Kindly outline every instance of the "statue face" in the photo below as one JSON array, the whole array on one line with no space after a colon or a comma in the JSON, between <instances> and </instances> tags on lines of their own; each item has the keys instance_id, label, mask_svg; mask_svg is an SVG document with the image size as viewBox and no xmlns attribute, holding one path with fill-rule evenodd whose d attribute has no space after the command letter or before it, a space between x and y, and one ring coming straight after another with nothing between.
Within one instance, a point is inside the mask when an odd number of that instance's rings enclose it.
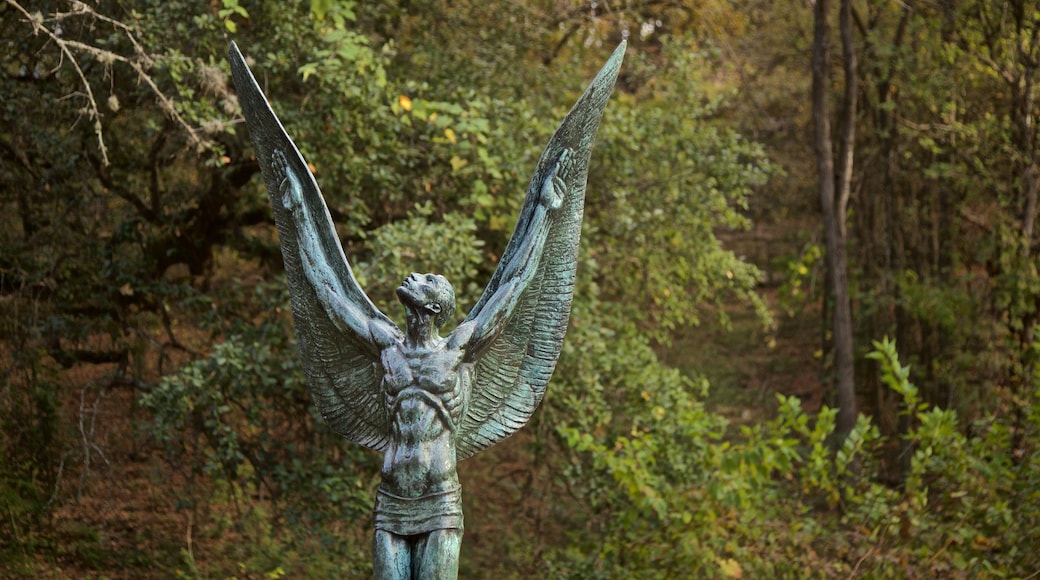
<instances>
[{"instance_id":1,"label":"statue face","mask_svg":"<svg viewBox=\"0 0 1040 580\"><path fill-rule=\"evenodd\" d=\"M411 273L397 290L397 294L399 299L405 307L426 315L433 319L435 326L439 328L453 316L455 308L455 297L453 288L444 276L436 274L427 274Z\"/></svg>"}]
</instances>

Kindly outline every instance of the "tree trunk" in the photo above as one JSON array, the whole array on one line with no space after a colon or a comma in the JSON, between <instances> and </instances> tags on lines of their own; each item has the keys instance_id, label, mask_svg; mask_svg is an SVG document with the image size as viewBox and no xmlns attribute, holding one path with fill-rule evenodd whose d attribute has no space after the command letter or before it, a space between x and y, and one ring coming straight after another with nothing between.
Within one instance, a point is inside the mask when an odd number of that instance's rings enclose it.
<instances>
[{"instance_id":1,"label":"tree trunk","mask_svg":"<svg viewBox=\"0 0 1040 580\"><path fill-rule=\"evenodd\" d=\"M840 189L836 186L833 144L830 122L828 49L829 50L828 0L816 0L814 14L813 70L812 97L815 145L819 180L818 187L823 217L827 252L827 263L831 294L835 400L838 411L835 432L840 438L849 433L855 425L857 414L855 392L853 350L854 346L846 248L845 210L851 185L856 98L855 93L855 54L851 41L851 6L848 0L842 2L842 35L846 82L846 91L843 115L843 155L839 179Z\"/></svg>"}]
</instances>

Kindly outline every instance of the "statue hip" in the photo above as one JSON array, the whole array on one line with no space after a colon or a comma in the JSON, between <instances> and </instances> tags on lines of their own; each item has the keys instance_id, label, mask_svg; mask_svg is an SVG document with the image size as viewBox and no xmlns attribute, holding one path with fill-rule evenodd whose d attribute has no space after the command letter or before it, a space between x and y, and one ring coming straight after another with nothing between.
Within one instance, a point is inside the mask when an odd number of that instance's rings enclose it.
<instances>
[{"instance_id":1,"label":"statue hip","mask_svg":"<svg viewBox=\"0 0 1040 580\"><path fill-rule=\"evenodd\" d=\"M414 498L406 498L390 493L380 486L377 492L375 511L375 529L385 531L402 536L409 536L428 533L440 529L451 529L464 530L463 521L461 486L454 487L449 489Z\"/></svg>"}]
</instances>

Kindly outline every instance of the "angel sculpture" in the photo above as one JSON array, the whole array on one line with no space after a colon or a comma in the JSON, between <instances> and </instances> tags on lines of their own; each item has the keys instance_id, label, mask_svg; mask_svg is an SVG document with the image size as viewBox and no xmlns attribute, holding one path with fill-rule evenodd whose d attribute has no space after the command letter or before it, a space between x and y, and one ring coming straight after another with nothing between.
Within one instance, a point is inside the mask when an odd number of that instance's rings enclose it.
<instances>
[{"instance_id":1,"label":"angel sculpture","mask_svg":"<svg viewBox=\"0 0 1040 580\"><path fill-rule=\"evenodd\" d=\"M443 275L411 273L395 291L406 312L407 326L404 332L374 306L355 280L314 177L307 164L273 112L234 42L229 49L232 75L273 208L290 290L295 331L313 398L325 421L344 438L384 454L375 510L374 569L375 578L456 578L463 527L461 492L456 463L504 439L525 425L540 402L560 352L569 317L590 152L601 116L616 79L626 46L622 42L551 138L538 163L512 237L485 291L463 322L442 338L438 330L454 316L455 292Z\"/></svg>"}]
</instances>

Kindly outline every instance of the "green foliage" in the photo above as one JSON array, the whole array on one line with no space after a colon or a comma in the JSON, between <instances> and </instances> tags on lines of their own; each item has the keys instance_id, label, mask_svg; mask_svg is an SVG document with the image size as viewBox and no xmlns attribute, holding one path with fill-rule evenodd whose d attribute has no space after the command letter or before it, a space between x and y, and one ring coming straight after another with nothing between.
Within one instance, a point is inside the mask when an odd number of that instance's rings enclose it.
<instances>
[{"instance_id":1,"label":"green foliage","mask_svg":"<svg viewBox=\"0 0 1040 580\"><path fill-rule=\"evenodd\" d=\"M951 407L965 419L1013 408L1012 398L1028 387L1034 361L1031 347L1040 287L1035 261L1036 237L1030 199L1038 160L1035 133L1029 120L1034 114L1032 79L1036 66L1036 23L1031 2L1013 1L999 7L985 2L968 2L908 11L888 3L870 3L863 7L866 25L855 38L861 57L861 86L874 88L863 92L856 147L860 202L853 201L851 254L858 264L865 341L886 332L898 338L922 388L922 400ZM979 389L978 376L999 377L997 395ZM953 67L957 75L934 74Z\"/></svg>"},{"instance_id":2,"label":"green foliage","mask_svg":"<svg viewBox=\"0 0 1040 580\"><path fill-rule=\"evenodd\" d=\"M760 145L734 132L730 71L714 38L739 32L767 9L752 1L745 10L715 1L664 7L623 2L606 12L584 3L417 3L337 1L136 2L38 3L46 36L8 2L0 5L4 73L0 83L0 438L0 555L6 572L32 574L45 553L94 571L126 564L173 576L319 577L369 575L370 514L379 458L337 439L314 413L296 355L268 204L226 74L226 44L233 37L252 62L279 115L314 167L356 274L381 308L397 313L391 291L408 271L437 269L455 283L461 316L477 296L502 251L540 148L622 28L632 32L630 54L595 147L572 326L545 403L518 445L552 475L517 493L547 503L543 534L487 534L466 544L463 567L483 575L573 577L819 577L1024 576L1035 572L1040 534L1040 401L1030 338L1039 294L1033 240L1024 239L1021 209L1033 149L1011 126L1017 85L1004 80L1030 64L1012 49L1031 36L984 35L988 7L968 2L946 20L941 7L867 3L860 38L867 81L857 161L863 170L851 220L858 308L873 317L865 336L893 330L913 367L902 365L893 340L874 343L878 382L897 403L901 431L889 434L867 416L835 447L833 409L809 414L795 397L778 397L774 416L757 424L735 424L706 407L707 380L663 366L653 348L682 326L725 317L723 306L748 305L768 324L758 270L719 238L745 229L754 194L779 173ZM83 369L128 390L134 456L154 457L156 492L190 521L188 531L160 529L161 549L118 552L117 527L54 522L55 508L74 509L69 482L80 474L77 492L92 493L78 445L114 446L73 425ZM801 105L766 103L757 133L796 150L802 131L775 117L796 117ZM800 302L822 260L810 242L785 273L790 301ZM798 36L798 12L785 9L782 50L773 52L788 97L799 83L782 54ZM1003 16L987 22L1012 32Z\"/></svg>"},{"instance_id":3,"label":"green foliage","mask_svg":"<svg viewBox=\"0 0 1040 580\"><path fill-rule=\"evenodd\" d=\"M211 506L209 526L251 538L252 542L243 546L229 546L229 558L240 563L239 572L269 574L278 569L295 574L329 573L355 575L364 570L363 560L353 556L369 542L354 533L335 534L338 522L366 518L374 500L369 486L378 471L375 457L358 448L342 446L340 438L329 431L313 409L302 376L289 327L277 318L264 324L246 326L216 345L209 357L185 365L144 397L141 404L155 417L154 432L174 468L222 482L212 495L184 496L193 511L202 505ZM250 498L269 496L278 512L272 513ZM246 515L228 521L221 515L228 508Z\"/></svg>"},{"instance_id":4,"label":"green foliage","mask_svg":"<svg viewBox=\"0 0 1040 580\"><path fill-rule=\"evenodd\" d=\"M904 436L912 452L911 465L898 504L889 507L888 527L898 528L899 538L913 537L914 541L902 547L907 558L929 556L934 574L956 571L974 574L1010 570L1026 571L1037 566L1035 526L1040 514L1035 506L1037 463L1029 457L1035 454L1033 438L1040 430L1035 409L1040 391L1036 389L1023 401L1023 420L1017 428L1022 430L1017 437L998 417L990 416L975 421L968 436L961 430L956 413L919 403L916 388L909 381L909 369L899 363L894 343L886 339L876 343L871 357L881 362L883 378L891 388L902 395L906 411L917 423ZM883 540L896 530L885 530L885 521L881 520L877 539Z\"/></svg>"},{"instance_id":5,"label":"green foliage","mask_svg":"<svg viewBox=\"0 0 1040 580\"><path fill-rule=\"evenodd\" d=\"M3 412L0 422L0 509L5 515L0 518L0 560L29 561L31 554L48 542L38 532L38 527L44 519L53 500L57 461L56 454L63 440L59 414L58 393L61 385L55 381L53 371L44 364L39 353L26 351L16 354L15 362L22 365L22 376L0 378L0 408Z\"/></svg>"},{"instance_id":6,"label":"green foliage","mask_svg":"<svg viewBox=\"0 0 1040 580\"><path fill-rule=\"evenodd\" d=\"M237 16L243 18L248 19L249 15L245 8L241 6L237 0L221 0L223 8L218 11L218 17L222 19L228 32L234 34L237 30L237 25L232 17Z\"/></svg>"},{"instance_id":7,"label":"green foliage","mask_svg":"<svg viewBox=\"0 0 1040 580\"><path fill-rule=\"evenodd\" d=\"M821 291L820 282L823 257L823 247L816 243L809 243L798 256L787 262L785 276L780 292L782 306L788 316L794 316L802 311L807 302L818 300Z\"/></svg>"},{"instance_id":8,"label":"green foliage","mask_svg":"<svg viewBox=\"0 0 1040 580\"><path fill-rule=\"evenodd\" d=\"M476 227L473 219L456 213L446 215L438 222L430 222L431 207L427 206L416 208L416 216L385 225L372 233L370 244L373 249L372 257L359 265L355 270L358 281L370 296L388 313L400 314L393 294L410 268L436 268L436 273L443 275L450 281L469 281L465 286L455 288L459 314L463 314L462 305L475 303L482 290L474 280L484 260L482 250L483 241L475 237ZM398 325L404 328L401 320Z\"/></svg>"},{"instance_id":9,"label":"green foliage","mask_svg":"<svg viewBox=\"0 0 1040 580\"><path fill-rule=\"evenodd\" d=\"M874 350L867 354L867 358L879 361L881 368L881 381L902 398L905 408L901 410L902 414L913 416L925 409L927 405L921 402L918 389L910 380L910 368L899 363L898 353L896 349L895 342L886 337L879 341L873 341Z\"/></svg>"},{"instance_id":10,"label":"green foliage","mask_svg":"<svg viewBox=\"0 0 1040 580\"><path fill-rule=\"evenodd\" d=\"M740 230L749 225L743 214L753 190L764 183L774 171L759 145L709 123L719 104L708 99L696 71L703 66L702 56L678 38L665 44L665 62L654 73L656 89L633 97L620 96L606 114L594 160L610 170L596 171L590 178L589 214L598 242L589 249L605 276L599 280L605 294L628 310L627 317L647 320L645 330L661 341L674 329L700 322L699 309L711 303L714 313L725 321L721 303L729 298L754 305L762 318L769 319L769 313L754 291L760 270L723 248L715 233L717 229ZM638 52L629 58L637 68L641 56Z\"/></svg>"},{"instance_id":11,"label":"green foliage","mask_svg":"<svg viewBox=\"0 0 1040 580\"><path fill-rule=\"evenodd\" d=\"M859 575L894 578L919 575L1028 573L1038 565L1035 547L1037 462L1029 435L1014 442L1010 431L992 417L975 423L971 437L960 431L956 414L921 403L891 340L877 342L870 357L881 362L881 374L916 421L904 438L912 444L911 467L906 481L894 488L879 479L885 441L874 422L863 416L837 449L830 444L836 411L825 407L814 417L805 412L796 398L780 396L776 418L759 425L741 427L740 437L731 437L718 416L704 411L690 385L648 373L644 384L655 385L641 403L636 397L608 413L604 399L566 397L565 404L581 409L582 423L559 429L570 449L579 454L567 475L588 489L583 514L610 513L587 522L572 544L555 550L549 567L557 576L600 577L673 577L679 573L706 576L805 576L807 570L820 577ZM1037 391L1029 400L1023 430L1037 433Z\"/></svg>"}]
</instances>

